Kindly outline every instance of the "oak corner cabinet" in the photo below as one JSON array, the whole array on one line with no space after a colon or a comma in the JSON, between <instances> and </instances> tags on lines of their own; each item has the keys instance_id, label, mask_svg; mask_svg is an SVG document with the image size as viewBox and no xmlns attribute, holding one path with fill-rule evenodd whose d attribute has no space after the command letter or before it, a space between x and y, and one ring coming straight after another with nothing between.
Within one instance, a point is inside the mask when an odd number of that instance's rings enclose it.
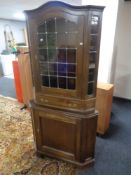
<instances>
[{"instance_id":1,"label":"oak corner cabinet","mask_svg":"<svg viewBox=\"0 0 131 175\"><path fill-rule=\"evenodd\" d=\"M32 122L37 154L43 156L45 155L68 161L80 167L91 166L94 162L94 156L96 135L97 117L97 112L95 111L96 89L99 54L100 39L102 15L104 7L98 6L74 6L57 1L53 1L45 4L38 8L33 10L25 11L27 20L27 27L28 31L30 52L33 82L35 95L34 99L31 103L32 115Z\"/></svg>"}]
</instances>

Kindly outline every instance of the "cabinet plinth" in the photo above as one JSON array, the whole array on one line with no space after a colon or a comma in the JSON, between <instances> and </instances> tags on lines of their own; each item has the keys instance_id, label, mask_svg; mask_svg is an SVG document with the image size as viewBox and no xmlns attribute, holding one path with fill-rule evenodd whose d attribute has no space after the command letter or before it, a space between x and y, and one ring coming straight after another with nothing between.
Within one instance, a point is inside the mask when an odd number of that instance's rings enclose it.
<instances>
[{"instance_id":1,"label":"cabinet plinth","mask_svg":"<svg viewBox=\"0 0 131 175\"><path fill-rule=\"evenodd\" d=\"M45 155L68 161L80 167L93 165L94 161L94 155L96 135L97 115L95 111L96 91L96 86L98 66L102 14L104 7L92 6L74 6L61 2L55 1L51 1L34 10L25 11L27 19L27 27L28 31L31 63L34 91L35 96L33 101L31 101L32 117L33 128L37 154L42 156Z\"/></svg>"}]
</instances>

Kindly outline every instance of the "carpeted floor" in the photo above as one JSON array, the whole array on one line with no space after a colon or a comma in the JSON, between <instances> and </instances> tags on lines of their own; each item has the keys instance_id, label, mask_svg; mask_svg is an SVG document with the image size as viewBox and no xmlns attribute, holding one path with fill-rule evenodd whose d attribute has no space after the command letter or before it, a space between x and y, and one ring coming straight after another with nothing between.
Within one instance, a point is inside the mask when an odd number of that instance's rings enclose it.
<instances>
[{"instance_id":1,"label":"carpeted floor","mask_svg":"<svg viewBox=\"0 0 131 175\"><path fill-rule=\"evenodd\" d=\"M26 110L20 111L20 108L23 106L17 102L13 100L7 99L9 98L0 97L0 175L73 175L77 174L75 168L71 165L61 161L58 161L54 159L50 159L46 157L43 159L36 157L35 152L33 139L32 130L31 119L29 111Z\"/></svg>"},{"instance_id":2,"label":"carpeted floor","mask_svg":"<svg viewBox=\"0 0 131 175\"><path fill-rule=\"evenodd\" d=\"M129 101L118 99L114 99L113 102L112 116L111 120L110 127L107 133L104 137L97 137L96 144L96 152L95 157L96 155L96 161L94 167L90 168L89 170L85 170L80 173L80 175L131 175L131 101Z\"/></svg>"},{"instance_id":3,"label":"carpeted floor","mask_svg":"<svg viewBox=\"0 0 131 175\"><path fill-rule=\"evenodd\" d=\"M37 158L35 154L32 132L30 113L26 110L20 111L21 104L17 103L16 101L10 100L6 98L0 97L0 175L77 175L75 174L84 175L131 175L131 102L117 99L113 100L113 105L111 122L109 131L107 133L104 137L97 137L96 144L96 161L94 167L89 169L81 170L77 170L71 165L64 162L51 159L47 158L43 159Z\"/></svg>"}]
</instances>

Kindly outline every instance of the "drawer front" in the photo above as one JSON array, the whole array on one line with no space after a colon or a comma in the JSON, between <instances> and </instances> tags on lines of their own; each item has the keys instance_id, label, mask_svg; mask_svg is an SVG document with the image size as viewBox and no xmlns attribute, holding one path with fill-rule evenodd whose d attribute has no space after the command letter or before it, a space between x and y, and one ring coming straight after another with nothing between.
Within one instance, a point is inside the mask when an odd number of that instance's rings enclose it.
<instances>
[{"instance_id":1,"label":"drawer front","mask_svg":"<svg viewBox=\"0 0 131 175\"><path fill-rule=\"evenodd\" d=\"M60 108L70 110L68 109L74 110L72 109L77 110L87 110L94 109L95 107L95 98L90 99L85 101L86 100L75 99L61 98L52 96L36 95L36 103L40 104L41 105L45 105L53 107L56 107L60 109Z\"/></svg>"},{"instance_id":2,"label":"drawer front","mask_svg":"<svg viewBox=\"0 0 131 175\"><path fill-rule=\"evenodd\" d=\"M61 98L57 97L57 98L53 96L43 96L37 95L36 98L36 102L37 102L42 105L55 106L61 108L66 108L70 109L68 108L75 109L80 109L81 107L81 102L79 100L75 100L71 99Z\"/></svg>"}]
</instances>

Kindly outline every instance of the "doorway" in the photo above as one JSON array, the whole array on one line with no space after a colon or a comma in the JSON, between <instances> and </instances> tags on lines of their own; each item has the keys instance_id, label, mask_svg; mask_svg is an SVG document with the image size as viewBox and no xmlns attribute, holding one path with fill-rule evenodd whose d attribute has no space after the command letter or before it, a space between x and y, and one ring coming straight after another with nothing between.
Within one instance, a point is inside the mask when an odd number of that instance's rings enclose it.
<instances>
[{"instance_id":1,"label":"doorway","mask_svg":"<svg viewBox=\"0 0 131 175\"><path fill-rule=\"evenodd\" d=\"M14 77L13 70L12 61L15 60L15 55L11 54L7 55L2 55L1 53L0 58L0 95L13 98L16 98L15 86L14 81Z\"/></svg>"}]
</instances>

